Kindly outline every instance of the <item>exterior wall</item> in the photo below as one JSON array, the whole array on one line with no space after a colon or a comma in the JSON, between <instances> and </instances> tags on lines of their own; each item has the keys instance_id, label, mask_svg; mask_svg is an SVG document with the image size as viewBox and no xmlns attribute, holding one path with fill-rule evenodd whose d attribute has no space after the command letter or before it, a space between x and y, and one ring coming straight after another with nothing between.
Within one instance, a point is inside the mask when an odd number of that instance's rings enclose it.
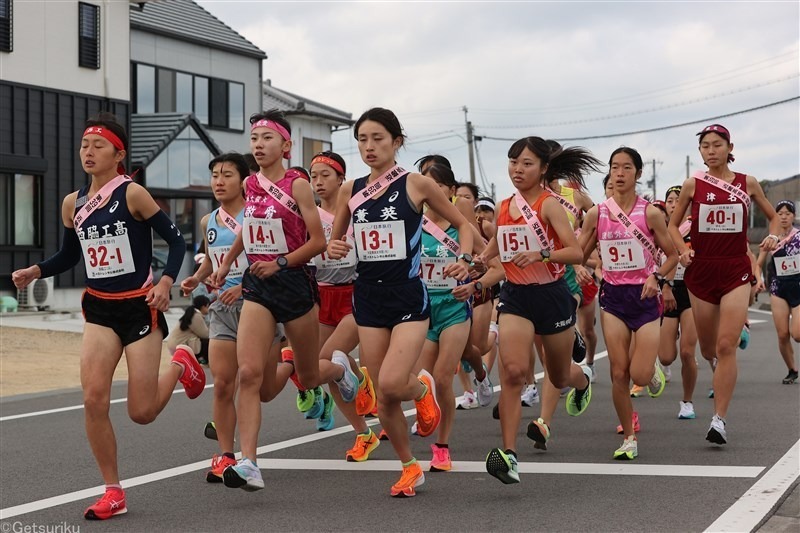
<instances>
[{"instance_id":1,"label":"exterior wall","mask_svg":"<svg viewBox=\"0 0 800 533\"><path fill-rule=\"evenodd\" d=\"M13 52L0 52L0 76L3 80L28 84L55 90L75 92L120 100L129 100L130 84L129 51L129 3L104 0L88 0L84 3L100 6L100 70L79 67L78 57L79 19L78 1L48 2L15 1L13 11Z\"/></svg>"},{"instance_id":2,"label":"exterior wall","mask_svg":"<svg viewBox=\"0 0 800 533\"><path fill-rule=\"evenodd\" d=\"M290 115L288 119L292 129L292 138L293 142L290 165L304 166L303 155L303 139L311 139L323 141L331 143L331 128L329 124L318 120L314 120L300 115Z\"/></svg>"},{"instance_id":3,"label":"exterior wall","mask_svg":"<svg viewBox=\"0 0 800 533\"><path fill-rule=\"evenodd\" d=\"M148 64L206 76L244 83L245 127L243 133L205 126L219 147L224 151L233 150L246 153L249 149L249 116L261 109L261 60L185 42L167 37L133 29L130 35L130 61Z\"/></svg>"}]
</instances>

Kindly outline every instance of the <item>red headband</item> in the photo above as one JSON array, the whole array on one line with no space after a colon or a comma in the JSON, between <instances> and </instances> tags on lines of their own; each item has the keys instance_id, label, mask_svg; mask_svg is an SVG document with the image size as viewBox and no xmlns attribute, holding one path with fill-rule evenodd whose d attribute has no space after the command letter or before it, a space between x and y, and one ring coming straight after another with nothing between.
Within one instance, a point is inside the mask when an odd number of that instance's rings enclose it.
<instances>
[{"instance_id":1,"label":"red headband","mask_svg":"<svg viewBox=\"0 0 800 533\"><path fill-rule=\"evenodd\" d=\"M327 165L331 167L341 175L345 175L344 169L342 168L341 164L333 159L322 155L314 157L309 168L313 167L313 165L318 163Z\"/></svg>"},{"instance_id":2,"label":"red headband","mask_svg":"<svg viewBox=\"0 0 800 533\"><path fill-rule=\"evenodd\" d=\"M118 150L125 150L125 147L121 139L109 129L99 126L90 126L83 133L82 137L85 137L91 134L101 136L107 140ZM121 162L117 166L117 171L119 175L125 175L125 169Z\"/></svg>"}]
</instances>

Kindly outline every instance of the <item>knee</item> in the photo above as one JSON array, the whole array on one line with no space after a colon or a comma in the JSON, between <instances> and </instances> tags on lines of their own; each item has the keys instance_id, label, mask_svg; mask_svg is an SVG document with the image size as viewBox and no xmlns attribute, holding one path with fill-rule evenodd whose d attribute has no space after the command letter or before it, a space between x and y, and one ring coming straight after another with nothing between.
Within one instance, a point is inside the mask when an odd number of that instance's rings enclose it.
<instances>
[{"instance_id":1,"label":"knee","mask_svg":"<svg viewBox=\"0 0 800 533\"><path fill-rule=\"evenodd\" d=\"M696 366L695 353L694 349L682 348L680 351L680 356L682 365L687 365Z\"/></svg>"},{"instance_id":2,"label":"knee","mask_svg":"<svg viewBox=\"0 0 800 533\"><path fill-rule=\"evenodd\" d=\"M252 387L260 387L263 377L263 368L256 365L243 364L243 365L239 367L239 379L241 387L245 388Z\"/></svg>"},{"instance_id":3,"label":"knee","mask_svg":"<svg viewBox=\"0 0 800 533\"><path fill-rule=\"evenodd\" d=\"M504 366L502 376L504 384L505 383L512 386L523 386L526 381L527 368L523 368L520 364L511 363Z\"/></svg>"},{"instance_id":4,"label":"knee","mask_svg":"<svg viewBox=\"0 0 800 533\"><path fill-rule=\"evenodd\" d=\"M437 392L452 389L453 378L454 374L452 371L447 371L443 369L439 369L434 371L433 376L436 386Z\"/></svg>"},{"instance_id":5,"label":"knee","mask_svg":"<svg viewBox=\"0 0 800 533\"><path fill-rule=\"evenodd\" d=\"M627 368L616 368L612 367L611 372L611 378L612 382L616 385L622 385L626 388L630 385L631 376Z\"/></svg>"},{"instance_id":6,"label":"knee","mask_svg":"<svg viewBox=\"0 0 800 533\"><path fill-rule=\"evenodd\" d=\"M382 403L397 403L405 400L408 398L404 398L404 394L407 384L405 380L401 380L385 378L380 380L381 396Z\"/></svg>"},{"instance_id":7,"label":"knee","mask_svg":"<svg viewBox=\"0 0 800 533\"><path fill-rule=\"evenodd\" d=\"M729 338L722 338L718 339L717 346L717 357L729 355L734 355L740 341L738 335L734 341Z\"/></svg>"},{"instance_id":8,"label":"knee","mask_svg":"<svg viewBox=\"0 0 800 533\"><path fill-rule=\"evenodd\" d=\"M94 391L92 389L84 390L84 409L87 416L95 417L98 416L108 416L110 405L110 397L106 392Z\"/></svg>"},{"instance_id":9,"label":"knee","mask_svg":"<svg viewBox=\"0 0 800 533\"><path fill-rule=\"evenodd\" d=\"M214 398L218 400L226 400L233 397L235 388L235 381L227 377L216 376L214 380Z\"/></svg>"},{"instance_id":10,"label":"knee","mask_svg":"<svg viewBox=\"0 0 800 533\"><path fill-rule=\"evenodd\" d=\"M796 336L794 335L790 335L788 331L781 331L779 332L778 333L778 339L780 343L785 343L790 342L790 338L794 339L797 342L800 337L800 331Z\"/></svg>"},{"instance_id":11,"label":"knee","mask_svg":"<svg viewBox=\"0 0 800 533\"><path fill-rule=\"evenodd\" d=\"M129 404L128 413L131 420L136 424L145 425L151 423L156 419L157 413L154 409L147 407L136 407Z\"/></svg>"}]
</instances>

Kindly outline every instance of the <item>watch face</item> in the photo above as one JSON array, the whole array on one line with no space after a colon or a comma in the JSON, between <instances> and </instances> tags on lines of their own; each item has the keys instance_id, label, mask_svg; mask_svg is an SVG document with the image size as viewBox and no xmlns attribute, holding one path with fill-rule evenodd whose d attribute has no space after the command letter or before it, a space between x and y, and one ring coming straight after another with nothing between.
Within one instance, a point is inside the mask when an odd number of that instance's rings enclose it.
<instances>
[{"instance_id":1,"label":"watch face","mask_svg":"<svg viewBox=\"0 0 800 533\"><path fill-rule=\"evenodd\" d=\"M481 282L479 281L475 283L475 290L479 292L483 290L483 286Z\"/></svg>"},{"instance_id":2,"label":"watch face","mask_svg":"<svg viewBox=\"0 0 800 533\"><path fill-rule=\"evenodd\" d=\"M549 258L550 256L550 251L546 249L542 249L540 253L543 258Z\"/></svg>"},{"instance_id":3,"label":"watch face","mask_svg":"<svg viewBox=\"0 0 800 533\"><path fill-rule=\"evenodd\" d=\"M468 263L472 263L473 261L473 257L469 254L462 254L461 258L467 262Z\"/></svg>"},{"instance_id":4,"label":"watch face","mask_svg":"<svg viewBox=\"0 0 800 533\"><path fill-rule=\"evenodd\" d=\"M285 256L281 256L277 258L276 262L279 267L284 268L288 266L288 261Z\"/></svg>"}]
</instances>

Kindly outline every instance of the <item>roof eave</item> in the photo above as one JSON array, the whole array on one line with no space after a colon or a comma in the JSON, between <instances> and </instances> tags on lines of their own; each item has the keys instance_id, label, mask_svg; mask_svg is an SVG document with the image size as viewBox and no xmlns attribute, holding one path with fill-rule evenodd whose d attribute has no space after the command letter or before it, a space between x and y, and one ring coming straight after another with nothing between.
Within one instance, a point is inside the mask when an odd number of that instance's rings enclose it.
<instances>
[{"instance_id":1,"label":"roof eave","mask_svg":"<svg viewBox=\"0 0 800 533\"><path fill-rule=\"evenodd\" d=\"M142 24L136 22L132 20L130 24L131 29L139 30L148 33L164 36L180 41L188 42L209 48L213 48L236 54L258 59L264 60L268 59L267 54L259 49L257 53L254 49L249 51L244 49L212 43L199 39L194 39L183 35L179 35L166 31L161 30Z\"/></svg>"}]
</instances>

